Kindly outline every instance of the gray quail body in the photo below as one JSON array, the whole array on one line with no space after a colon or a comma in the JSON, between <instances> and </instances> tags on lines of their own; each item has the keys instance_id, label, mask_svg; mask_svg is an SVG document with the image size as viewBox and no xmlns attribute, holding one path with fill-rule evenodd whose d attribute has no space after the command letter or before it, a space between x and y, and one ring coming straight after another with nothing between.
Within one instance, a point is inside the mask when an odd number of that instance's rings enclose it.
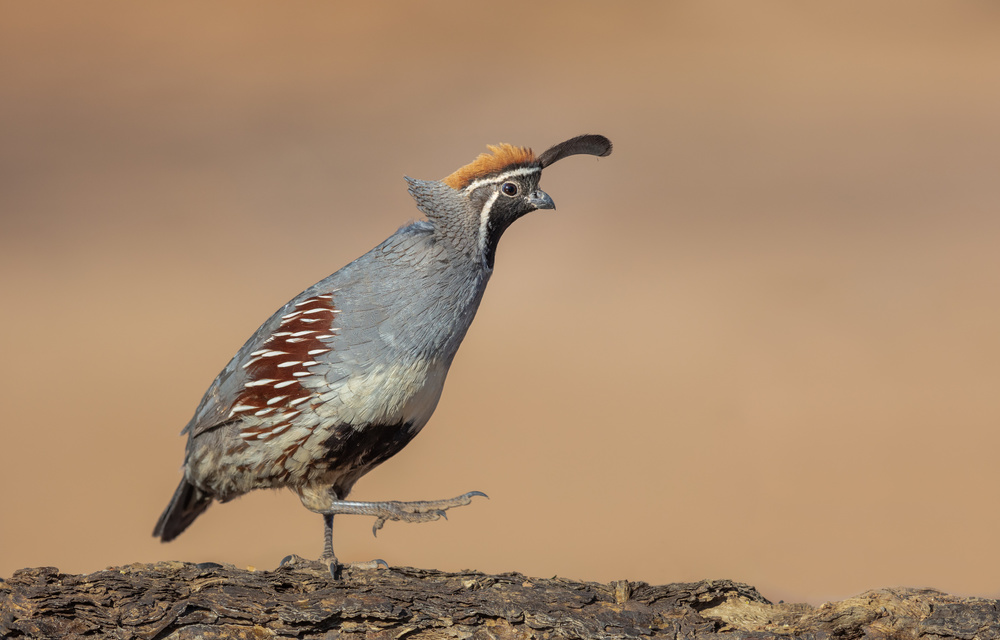
<instances>
[{"instance_id":1,"label":"gray quail body","mask_svg":"<svg viewBox=\"0 0 1000 640\"><path fill-rule=\"evenodd\" d=\"M298 494L305 507L324 516L324 560L336 562L332 547L332 517L340 512L376 516L376 530L387 520L422 521L437 519L448 508L468 503L477 492L432 502L350 502L345 500L357 479L401 450L427 423L439 400L449 367L474 317L493 269L497 243L509 224L532 210L554 208L551 198L537 187L542 169L560 159L573 154L609 155L612 144L603 136L585 135L560 143L536 157L529 149L500 144L439 182L407 179L418 208L428 219L405 226L369 252L293 298L258 329L212 383L184 431L188 436L182 480L153 533L166 542L181 534L215 499L223 503L255 489L287 487Z\"/></svg>"}]
</instances>

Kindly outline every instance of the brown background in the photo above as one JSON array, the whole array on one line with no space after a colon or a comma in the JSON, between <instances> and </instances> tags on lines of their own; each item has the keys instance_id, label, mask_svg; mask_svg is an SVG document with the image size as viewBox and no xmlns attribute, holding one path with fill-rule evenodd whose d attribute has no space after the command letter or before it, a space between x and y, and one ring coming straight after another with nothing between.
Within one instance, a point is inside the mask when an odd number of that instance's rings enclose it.
<instances>
[{"instance_id":1,"label":"brown background","mask_svg":"<svg viewBox=\"0 0 1000 640\"><path fill-rule=\"evenodd\" d=\"M295 293L356 257L416 215L401 176L441 178L496 141L545 147L582 132L606 133L616 144L610 159L571 158L548 170L542 182L560 209L533 214L513 227L501 244L495 276L432 422L410 448L359 483L354 498L429 499L477 489L492 496L431 525L390 524L373 540L368 518L340 518L335 538L342 559L589 579L661 582L725 577L754 583L770 598L819 602L886 585L931 586L963 594L1000 597L1000 430L1000 10L995 2L439 3L358 8L358 3L4 3L0 27L0 263L3 277L0 575L38 564L84 573L113 564L176 559L274 567L285 554L319 555L322 523L287 492L260 492L210 510L176 542L163 546L149 535L178 480L184 442L178 435L210 381L257 325Z\"/></svg>"}]
</instances>

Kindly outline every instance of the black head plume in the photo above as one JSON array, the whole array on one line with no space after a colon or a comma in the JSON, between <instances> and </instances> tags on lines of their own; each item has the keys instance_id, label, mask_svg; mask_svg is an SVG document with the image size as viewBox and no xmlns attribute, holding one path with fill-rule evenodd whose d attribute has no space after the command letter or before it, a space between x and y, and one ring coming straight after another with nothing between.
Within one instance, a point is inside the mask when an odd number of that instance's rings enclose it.
<instances>
[{"instance_id":1,"label":"black head plume","mask_svg":"<svg viewBox=\"0 0 1000 640\"><path fill-rule=\"evenodd\" d=\"M580 154L586 154L601 157L608 156L612 150L612 144L608 138L600 135L581 135L553 146L538 156L537 163L543 169L557 161L568 156Z\"/></svg>"}]
</instances>

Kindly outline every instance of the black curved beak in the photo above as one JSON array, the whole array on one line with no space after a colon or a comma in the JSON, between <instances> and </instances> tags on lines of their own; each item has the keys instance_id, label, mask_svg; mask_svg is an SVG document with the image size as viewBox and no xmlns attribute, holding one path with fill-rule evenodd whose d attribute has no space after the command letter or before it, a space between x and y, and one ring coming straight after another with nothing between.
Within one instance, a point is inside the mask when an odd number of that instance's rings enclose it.
<instances>
[{"instance_id":1,"label":"black curved beak","mask_svg":"<svg viewBox=\"0 0 1000 640\"><path fill-rule=\"evenodd\" d=\"M555 204L551 197L545 192L539 189L538 189L528 195L527 200L535 209L555 209Z\"/></svg>"}]
</instances>

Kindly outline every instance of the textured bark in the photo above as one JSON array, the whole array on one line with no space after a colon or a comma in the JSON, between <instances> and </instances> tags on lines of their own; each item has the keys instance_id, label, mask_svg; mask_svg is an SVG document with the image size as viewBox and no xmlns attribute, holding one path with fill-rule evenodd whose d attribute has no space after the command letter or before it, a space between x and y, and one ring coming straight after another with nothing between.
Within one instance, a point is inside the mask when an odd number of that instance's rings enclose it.
<instances>
[{"instance_id":1,"label":"textured bark","mask_svg":"<svg viewBox=\"0 0 1000 640\"><path fill-rule=\"evenodd\" d=\"M408 568L348 570L336 581L319 564L299 561L274 571L252 571L212 564L164 563L115 567L88 575L66 575L51 567L20 570L0 585L0 638L50 638L99 637L164 639L213 638L336 638L340 640L463 639L483 640L577 638L786 638L984 639L1000 637L1000 601L958 597L931 590L883 589L819 607L802 604L771 604L751 586L724 580L651 586L640 582L587 583L561 579L536 579L517 574L448 573Z\"/></svg>"}]
</instances>

